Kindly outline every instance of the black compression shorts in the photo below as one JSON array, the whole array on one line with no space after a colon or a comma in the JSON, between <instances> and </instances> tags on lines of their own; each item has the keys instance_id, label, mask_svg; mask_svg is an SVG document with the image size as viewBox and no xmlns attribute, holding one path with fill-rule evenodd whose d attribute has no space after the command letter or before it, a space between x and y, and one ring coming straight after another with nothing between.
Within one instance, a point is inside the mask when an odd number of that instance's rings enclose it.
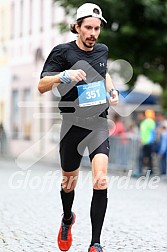
<instances>
[{"instance_id":1,"label":"black compression shorts","mask_svg":"<svg viewBox=\"0 0 167 252\"><path fill-rule=\"evenodd\" d=\"M72 123L71 122L67 120L63 120L61 128L60 140L60 156L61 166L64 171L69 172L73 171L79 168L84 151L87 146L89 153L89 157L91 161L95 155L96 154L100 153L105 154L109 157L109 145L108 134L109 136L107 120L103 118L102 122L95 122L94 126L92 128L92 123L91 126L87 125L83 127L79 125L72 125Z\"/></svg>"}]
</instances>

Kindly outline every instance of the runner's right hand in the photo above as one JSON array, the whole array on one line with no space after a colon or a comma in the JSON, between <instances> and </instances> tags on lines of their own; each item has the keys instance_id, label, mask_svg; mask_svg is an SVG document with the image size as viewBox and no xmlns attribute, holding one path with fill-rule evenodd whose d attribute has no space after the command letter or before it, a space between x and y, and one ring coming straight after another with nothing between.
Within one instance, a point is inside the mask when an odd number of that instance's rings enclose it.
<instances>
[{"instance_id":1,"label":"runner's right hand","mask_svg":"<svg viewBox=\"0 0 167 252\"><path fill-rule=\"evenodd\" d=\"M86 74L83 70L79 69L75 70L69 70L70 76L71 81L75 81L78 82L84 80L86 80Z\"/></svg>"}]
</instances>

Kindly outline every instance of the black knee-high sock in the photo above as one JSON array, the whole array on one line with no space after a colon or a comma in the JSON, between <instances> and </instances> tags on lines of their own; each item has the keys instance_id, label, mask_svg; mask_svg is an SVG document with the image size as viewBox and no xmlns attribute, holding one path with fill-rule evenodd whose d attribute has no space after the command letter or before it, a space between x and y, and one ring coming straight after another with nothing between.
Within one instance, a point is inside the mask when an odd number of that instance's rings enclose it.
<instances>
[{"instance_id":1,"label":"black knee-high sock","mask_svg":"<svg viewBox=\"0 0 167 252\"><path fill-rule=\"evenodd\" d=\"M100 237L102 228L105 215L107 206L107 200L108 202L107 195L107 189L101 190L97 190L93 189L93 195L91 205L90 215L91 219L92 227L92 238L91 245L93 245L95 243L100 243Z\"/></svg>"},{"instance_id":2,"label":"black knee-high sock","mask_svg":"<svg viewBox=\"0 0 167 252\"><path fill-rule=\"evenodd\" d=\"M74 198L74 190L70 192L66 193L62 188L60 192L62 201L64 215L63 220L64 223L67 224L71 224L71 221L73 220L70 219L72 215L71 216L71 211Z\"/></svg>"}]
</instances>

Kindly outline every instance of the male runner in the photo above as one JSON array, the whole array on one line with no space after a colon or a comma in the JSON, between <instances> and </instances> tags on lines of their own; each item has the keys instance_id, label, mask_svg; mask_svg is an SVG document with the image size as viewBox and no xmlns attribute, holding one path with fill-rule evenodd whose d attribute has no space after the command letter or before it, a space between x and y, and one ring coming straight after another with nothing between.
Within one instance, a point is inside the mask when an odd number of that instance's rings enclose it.
<instances>
[{"instance_id":1,"label":"male runner","mask_svg":"<svg viewBox=\"0 0 167 252\"><path fill-rule=\"evenodd\" d=\"M72 237L71 228L75 221L75 214L72 210L74 195L74 191L77 181L81 159L84 151L87 146L92 167L93 187L93 193L90 211L90 215L92 227L92 235L90 245L88 249L89 252L104 252L100 243L100 237L107 206L107 173L109 150L107 115L108 106L118 104L118 92L114 87L107 71L107 65L108 49L106 45L96 43L101 30L102 23L107 21L103 17L100 7L92 3L85 3L77 9L77 13L76 22L71 25L71 31L77 35L77 40L58 45L53 48L46 61L43 68L38 86L40 93L46 92L56 87L61 95L61 99L59 106L62 116L62 121L60 141L60 157L63 177L61 187L61 195L63 210L63 216L58 236L58 246L61 251L68 251L72 244ZM107 99L107 93L110 95ZM71 181L71 178L76 178Z\"/></svg>"}]
</instances>

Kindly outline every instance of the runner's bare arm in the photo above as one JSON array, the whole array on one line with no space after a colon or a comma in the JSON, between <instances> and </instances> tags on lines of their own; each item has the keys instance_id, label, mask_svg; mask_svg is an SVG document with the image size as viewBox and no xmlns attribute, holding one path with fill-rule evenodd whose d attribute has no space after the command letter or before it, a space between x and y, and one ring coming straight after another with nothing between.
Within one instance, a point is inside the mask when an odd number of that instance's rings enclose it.
<instances>
[{"instance_id":1,"label":"runner's bare arm","mask_svg":"<svg viewBox=\"0 0 167 252\"><path fill-rule=\"evenodd\" d=\"M58 73L57 75L51 76L46 76L40 79L39 83L38 84L38 89L41 94L46 92L52 90L52 88L58 86L60 83L60 77Z\"/></svg>"},{"instance_id":2,"label":"runner's bare arm","mask_svg":"<svg viewBox=\"0 0 167 252\"><path fill-rule=\"evenodd\" d=\"M119 96L118 98L119 94L117 90L116 90L113 83L111 78L109 74L107 72L106 77L106 86L107 92L109 92L111 96L109 99L110 106L111 105L117 105L119 101Z\"/></svg>"},{"instance_id":3,"label":"runner's bare arm","mask_svg":"<svg viewBox=\"0 0 167 252\"><path fill-rule=\"evenodd\" d=\"M61 82L62 75L60 74L65 73L66 77L66 80L69 80L69 82L73 81L77 81L78 82L86 79L86 74L83 70L79 69L77 70L68 70L53 76L46 76L41 79L40 80L38 84L38 89L40 93L44 93L48 91L52 90L53 87L57 87Z\"/></svg>"}]
</instances>

